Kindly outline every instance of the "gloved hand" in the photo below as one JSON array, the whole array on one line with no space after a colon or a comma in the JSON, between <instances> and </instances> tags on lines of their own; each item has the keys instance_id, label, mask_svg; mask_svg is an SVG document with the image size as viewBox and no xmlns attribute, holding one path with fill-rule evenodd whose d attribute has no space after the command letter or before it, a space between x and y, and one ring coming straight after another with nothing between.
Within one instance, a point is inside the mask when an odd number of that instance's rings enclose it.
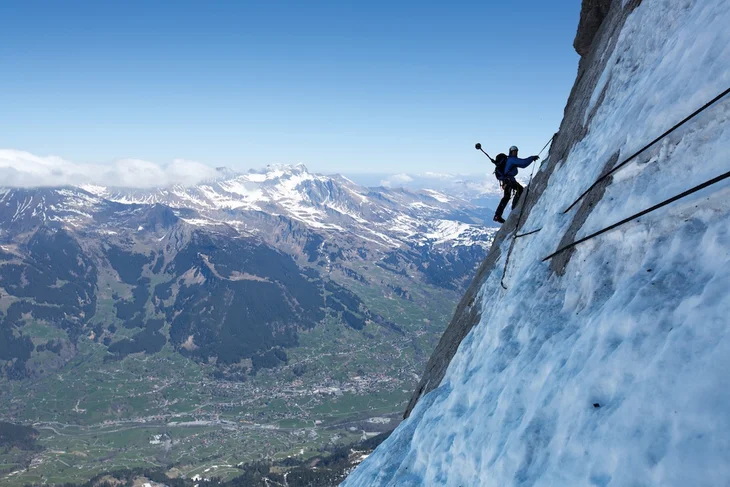
<instances>
[{"instance_id":1,"label":"gloved hand","mask_svg":"<svg viewBox=\"0 0 730 487\"><path fill-rule=\"evenodd\" d=\"M540 159L540 157L536 155L534 156L532 156L533 161L536 161Z\"/></svg>"}]
</instances>

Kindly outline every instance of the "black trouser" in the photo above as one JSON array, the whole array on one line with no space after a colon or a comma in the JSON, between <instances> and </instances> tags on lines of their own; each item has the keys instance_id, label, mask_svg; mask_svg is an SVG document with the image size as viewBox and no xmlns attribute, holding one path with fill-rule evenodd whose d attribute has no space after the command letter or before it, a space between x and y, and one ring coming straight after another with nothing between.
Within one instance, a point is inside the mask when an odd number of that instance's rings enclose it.
<instances>
[{"instance_id":1,"label":"black trouser","mask_svg":"<svg viewBox=\"0 0 730 487\"><path fill-rule=\"evenodd\" d=\"M495 212L495 216L501 217L510 199L512 191L515 190L515 196L512 203L512 209L514 209L518 203L523 190L523 187L513 178L506 178L500 182L504 192L504 194Z\"/></svg>"}]
</instances>

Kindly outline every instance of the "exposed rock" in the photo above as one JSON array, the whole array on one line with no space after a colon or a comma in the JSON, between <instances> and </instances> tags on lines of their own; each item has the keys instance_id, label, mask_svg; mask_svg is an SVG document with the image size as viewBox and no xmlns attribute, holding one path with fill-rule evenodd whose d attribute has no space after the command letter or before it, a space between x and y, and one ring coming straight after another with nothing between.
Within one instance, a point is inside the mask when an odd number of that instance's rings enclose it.
<instances>
[{"instance_id":1,"label":"exposed rock","mask_svg":"<svg viewBox=\"0 0 730 487\"><path fill-rule=\"evenodd\" d=\"M577 53L582 56L586 55L589 51L597 32L601 26L606 16L611 5L611 0L583 0L582 5L579 25L573 45Z\"/></svg>"}]
</instances>

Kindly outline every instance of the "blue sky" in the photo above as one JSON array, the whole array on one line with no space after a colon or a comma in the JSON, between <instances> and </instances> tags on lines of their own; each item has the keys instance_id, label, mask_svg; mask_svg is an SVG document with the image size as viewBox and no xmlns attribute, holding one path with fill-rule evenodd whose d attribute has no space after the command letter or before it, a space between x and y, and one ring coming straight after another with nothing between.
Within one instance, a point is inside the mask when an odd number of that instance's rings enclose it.
<instances>
[{"instance_id":1,"label":"blue sky","mask_svg":"<svg viewBox=\"0 0 730 487\"><path fill-rule=\"evenodd\" d=\"M491 152L503 151L511 144L519 145L524 156L538 151L558 126L577 68L578 57L572 48L581 2L551 2L529 0L508 2L346 2L225 1L207 2L64 2L0 2L0 148L24 150L39 155L55 155L80 163L106 163L125 157L165 163L180 158L241 169L261 167L268 163L306 163L311 169L326 172L476 172L483 162L472 146L478 140Z\"/></svg>"}]
</instances>

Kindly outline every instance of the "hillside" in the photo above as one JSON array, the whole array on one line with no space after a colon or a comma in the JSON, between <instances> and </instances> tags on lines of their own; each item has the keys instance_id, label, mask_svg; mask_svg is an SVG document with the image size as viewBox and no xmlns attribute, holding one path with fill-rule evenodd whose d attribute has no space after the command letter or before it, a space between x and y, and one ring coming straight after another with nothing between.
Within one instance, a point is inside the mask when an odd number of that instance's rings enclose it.
<instances>
[{"instance_id":1,"label":"hillside","mask_svg":"<svg viewBox=\"0 0 730 487\"><path fill-rule=\"evenodd\" d=\"M711 486L728 484L730 472L728 377L730 290L730 183L727 177L730 142L730 97L724 96L675 130L643 150L653 140L730 87L730 3L723 1L623 0L584 1L575 47L582 57L577 77L549 156L533 179L521 219L514 213L503 226L432 357L406 412L408 419L349 476L343 486L479 485L484 486L535 485L642 485ZM555 254L560 249L711 180L713 184ZM625 161L629 161L582 196L592 183Z\"/></svg>"},{"instance_id":2,"label":"hillside","mask_svg":"<svg viewBox=\"0 0 730 487\"><path fill-rule=\"evenodd\" d=\"M393 427L458 295L465 289L470 274L485 254L496 229L482 224L486 209L441 192L362 187L341 176L314 175L301 166L284 166L243 174L224 172L216 180L196 186L140 190L94 187L8 188L0 192L0 421L34 425L41 448L21 453L0 452L0 483L86 481L98 473L114 469L168 466L191 476L206 469L226 479L236 475L236 463L297 457L301 461Z\"/></svg>"},{"instance_id":3,"label":"hillside","mask_svg":"<svg viewBox=\"0 0 730 487\"><path fill-rule=\"evenodd\" d=\"M296 346L298 331L310 329L325 319L325 309L356 329L362 329L368 320L394 329L398 327L370 311L353 290L371 284L373 279L385 281L386 293L408 302L419 299L424 283L451 293L465 286L467 270L482 256L494 230L481 225L479 209L462 200L433 191L414 192L360 187L343 177L310 174L302 165L224 178L200 186L142 190L127 190L97 187L8 189L0 194L0 227L3 246L0 284L3 290L4 349L0 349L0 367L10 378L44 374L35 366L29 366L32 348L23 326L34 320L67 331L69 344L93 330L95 342L104 342L115 355L159 351L167 340L157 331L169 323L169 341L182 353L230 365L276 348ZM118 336L115 324L131 329L148 327L139 336ZM47 351L67 349L58 339ZM113 317L105 314L105 306L113 309Z\"/></svg>"}]
</instances>

